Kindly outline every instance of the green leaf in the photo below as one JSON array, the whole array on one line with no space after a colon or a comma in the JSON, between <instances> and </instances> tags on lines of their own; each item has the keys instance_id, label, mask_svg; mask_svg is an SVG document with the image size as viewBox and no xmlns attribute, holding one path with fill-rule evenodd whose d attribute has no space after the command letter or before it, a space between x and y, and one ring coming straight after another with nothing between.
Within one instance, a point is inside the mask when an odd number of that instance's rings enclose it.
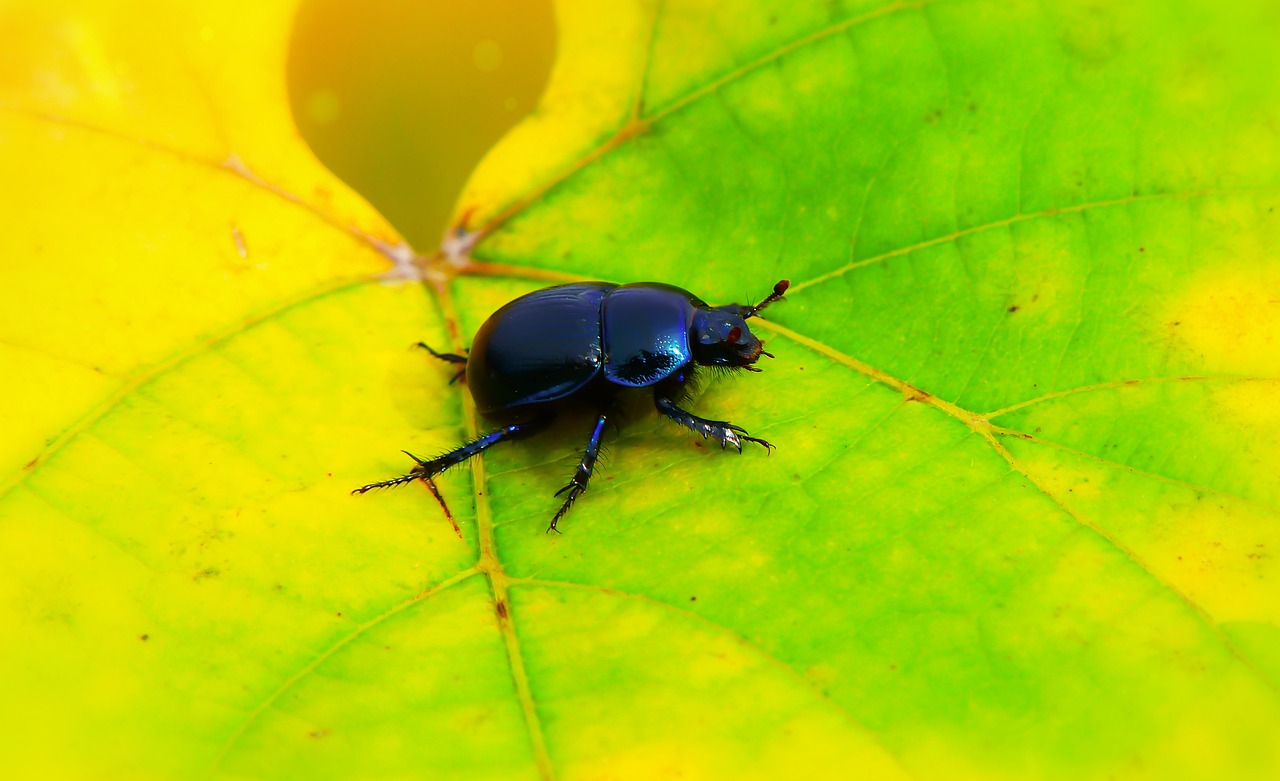
<instances>
[{"instance_id":1,"label":"green leaf","mask_svg":"<svg viewBox=\"0 0 1280 781\"><path fill-rule=\"evenodd\" d=\"M130 18L95 8L18 13L32 43L0 96L0 172L34 189L10 209L6 256L48 259L6 268L6 374L32 379L7 399L36 409L7 445L0 513L0 672L7 684L0 725L16 777L787 777L1270 777L1280 771L1280 636L1278 620L1280 253L1280 18L1269 3L856 3L852 4L561 3L561 57L540 111L491 153L460 200L457 241L426 265L427 290L375 283L397 238L295 146L279 95L287 5L234 17L215 8ZM776 452L722 453L657 420L640 397L601 472L554 537L542 533L588 431L587 421L491 453L439 481L462 535L418 486L352 500L348 489L406 468L396 450L441 450L485 426L438 365L405 348L418 339L457 346L504 300L558 278L672 281L718 303L760 297L781 277L794 287L757 328L776 357L762 373L713 383L693 407L777 443ZM178 42L173 50L129 45L143 29ZM82 173L52 186L38 171L57 165ZM203 45L235 41L229 70Z\"/></svg>"}]
</instances>

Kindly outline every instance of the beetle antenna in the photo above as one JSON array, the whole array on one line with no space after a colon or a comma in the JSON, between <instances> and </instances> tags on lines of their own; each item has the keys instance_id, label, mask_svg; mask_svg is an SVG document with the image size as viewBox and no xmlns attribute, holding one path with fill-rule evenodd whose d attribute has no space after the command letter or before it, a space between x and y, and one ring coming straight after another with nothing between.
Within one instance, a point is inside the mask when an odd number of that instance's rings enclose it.
<instances>
[{"instance_id":1,"label":"beetle antenna","mask_svg":"<svg viewBox=\"0 0 1280 781\"><path fill-rule=\"evenodd\" d=\"M769 305L777 301L782 299L789 286L789 280L783 279L778 282L774 287L772 292L762 301L758 304L750 307L741 316L745 319L752 317Z\"/></svg>"}]
</instances>

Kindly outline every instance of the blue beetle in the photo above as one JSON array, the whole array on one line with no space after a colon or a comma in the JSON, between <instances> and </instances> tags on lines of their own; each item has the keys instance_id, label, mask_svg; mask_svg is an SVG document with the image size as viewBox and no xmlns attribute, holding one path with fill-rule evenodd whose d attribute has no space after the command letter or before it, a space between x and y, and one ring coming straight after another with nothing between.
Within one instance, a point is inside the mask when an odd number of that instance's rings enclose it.
<instances>
[{"instance_id":1,"label":"blue beetle","mask_svg":"<svg viewBox=\"0 0 1280 781\"><path fill-rule=\"evenodd\" d=\"M761 371L753 365L762 355L772 358L744 322L784 295L790 283L782 279L760 304L711 306L684 289L661 283L648 282L620 285L603 282L567 283L532 292L501 307L478 330L468 356L437 352L424 343L418 344L438 359L463 366L453 381L464 377L480 414L504 421L504 426L437 457L425 460L406 452L417 463L407 475L357 488L354 494L433 477L502 441L527 437L550 426L559 405L589 406L598 412L586 449L570 482L555 495L567 494L547 531L552 531L587 487L595 466L606 422L617 414L616 397L625 388L652 387L656 410L680 425L741 452L743 442L754 442L769 450L775 446L726 421L704 419L682 409L700 366Z\"/></svg>"}]
</instances>

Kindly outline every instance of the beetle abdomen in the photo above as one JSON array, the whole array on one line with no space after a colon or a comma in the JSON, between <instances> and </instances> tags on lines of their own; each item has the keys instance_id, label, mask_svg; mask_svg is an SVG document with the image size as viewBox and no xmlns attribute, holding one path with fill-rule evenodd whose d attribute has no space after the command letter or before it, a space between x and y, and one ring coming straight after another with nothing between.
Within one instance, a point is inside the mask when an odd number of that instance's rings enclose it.
<instances>
[{"instance_id":1,"label":"beetle abdomen","mask_svg":"<svg viewBox=\"0 0 1280 781\"><path fill-rule=\"evenodd\" d=\"M488 413L563 398L587 384L600 370L603 360L601 329L601 304L607 293L617 287L611 283L590 282L561 285L533 292L508 303L492 315L477 332L468 358L467 382L479 412Z\"/></svg>"}]
</instances>

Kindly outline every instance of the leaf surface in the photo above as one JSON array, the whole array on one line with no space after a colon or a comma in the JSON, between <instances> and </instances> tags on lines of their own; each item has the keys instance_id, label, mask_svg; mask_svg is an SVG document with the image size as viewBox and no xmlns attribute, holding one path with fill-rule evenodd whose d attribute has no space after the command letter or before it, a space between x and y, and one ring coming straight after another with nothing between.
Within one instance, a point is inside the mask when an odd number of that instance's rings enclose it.
<instances>
[{"instance_id":1,"label":"leaf surface","mask_svg":"<svg viewBox=\"0 0 1280 781\"><path fill-rule=\"evenodd\" d=\"M1276 583L1280 270L1277 18L1266 4L883 2L805 7L671 2L561 5L561 57L541 110L489 155L457 211L470 258L434 261L426 288L378 284L399 240L371 210L318 166L295 137L282 88L289 3L175 8L13 5L1 13L27 33L0 70L0 171L27 188L8 204L7 257L4 347L10 410L23 409L3 447L0 601L0 669L9 683L0 722L17 775L184 777L849 777L1264 777L1280 768L1280 640ZM776 357L764 373L712 383L693 408L777 443L775 453L722 454L657 421L640 398L592 487L554 538L542 533L587 433L586 421L490 454L439 482L463 534L459 538L420 488L355 500L346 491L406 467L398 448L429 454L486 425L409 343L460 341L502 303L553 278L672 281L718 303L760 296L780 277L794 288L757 328Z\"/></svg>"}]
</instances>

